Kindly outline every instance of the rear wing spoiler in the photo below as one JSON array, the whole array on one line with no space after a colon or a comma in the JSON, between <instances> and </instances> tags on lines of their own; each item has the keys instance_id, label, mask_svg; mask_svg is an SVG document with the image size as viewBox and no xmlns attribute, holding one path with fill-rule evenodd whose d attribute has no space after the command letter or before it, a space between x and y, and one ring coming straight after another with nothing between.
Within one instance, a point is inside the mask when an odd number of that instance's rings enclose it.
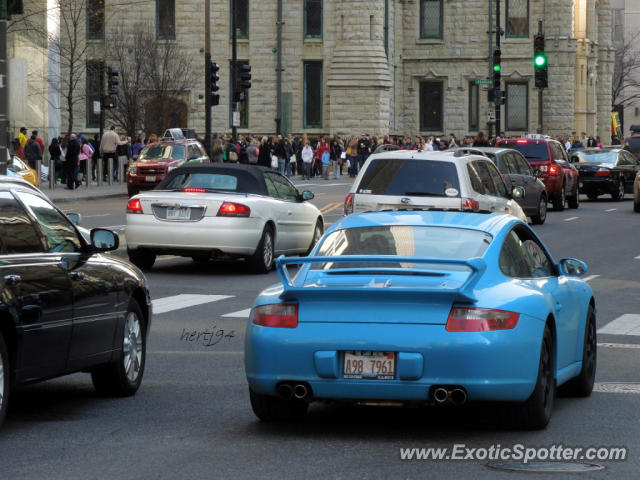
<instances>
[{"instance_id":1,"label":"rear wing spoiler","mask_svg":"<svg viewBox=\"0 0 640 480\"><path fill-rule=\"evenodd\" d=\"M288 298L313 292L334 294L345 291L344 287L336 287L315 284L309 285L295 285L288 271L288 265L301 265L319 263L394 263L432 264L447 266L462 266L470 269L471 273L460 287L449 287L445 285L441 287L399 287L387 288L387 284L377 285L369 284L365 287L349 289L349 293L358 292L370 292L377 290L398 293L453 294L457 300L468 302L475 302L476 298L473 294L473 288L486 269L486 262L481 258L475 258L464 260L421 257L405 257L389 255L356 255L299 257L287 258L282 255L275 262L277 272L282 282L283 288L282 298ZM408 274L434 274L434 269L402 268L402 272ZM370 272L374 275L384 269L378 268L364 267L360 268L349 268L349 271L364 273ZM393 268L394 273L399 269Z\"/></svg>"}]
</instances>

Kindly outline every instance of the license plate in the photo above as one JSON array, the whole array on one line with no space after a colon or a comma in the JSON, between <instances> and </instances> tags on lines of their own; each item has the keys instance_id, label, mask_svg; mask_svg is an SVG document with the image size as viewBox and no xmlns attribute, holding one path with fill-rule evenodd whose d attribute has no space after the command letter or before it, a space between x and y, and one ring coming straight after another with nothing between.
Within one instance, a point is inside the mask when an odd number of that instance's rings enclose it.
<instances>
[{"instance_id":1,"label":"license plate","mask_svg":"<svg viewBox=\"0 0 640 480\"><path fill-rule=\"evenodd\" d=\"M166 215L167 220L186 220L190 219L191 213L191 209L188 207L168 207Z\"/></svg>"},{"instance_id":2,"label":"license plate","mask_svg":"<svg viewBox=\"0 0 640 480\"><path fill-rule=\"evenodd\" d=\"M343 378L356 379L391 380L395 378L395 354L391 352L361 351L344 351L343 374Z\"/></svg>"},{"instance_id":3,"label":"license plate","mask_svg":"<svg viewBox=\"0 0 640 480\"><path fill-rule=\"evenodd\" d=\"M156 181L156 177L154 176L146 176L145 179L146 182L154 182Z\"/></svg>"}]
</instances>

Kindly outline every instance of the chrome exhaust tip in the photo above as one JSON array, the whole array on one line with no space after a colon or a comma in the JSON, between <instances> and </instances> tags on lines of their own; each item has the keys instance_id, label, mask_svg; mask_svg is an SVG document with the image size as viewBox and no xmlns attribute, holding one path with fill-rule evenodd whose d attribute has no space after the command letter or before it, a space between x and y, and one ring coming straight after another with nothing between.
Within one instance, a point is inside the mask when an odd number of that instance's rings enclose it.
<instances>
[{"instance_id":1,"label":"chrome exhaust tip","mask_svg":"<svg viewBox=\"0 0 640 480\"><path fill-rule=\"evenodd\" d=\"M303 384L296 384L293 390L293 394L296 399L303 399L307 396L308 392L307 387Z\"/></svg>"},{"instance_id":2,"label":"chrome exhaust tip","mask_svg":"<svg viewBox=\"0 0 640 480\"><path fill-rule=\"evenodd\" d=\"M450 395L451 401L454 405L461 405L465 403L467 399L467 395L465 391L464 390L459 388L456 388L451 391Z\"/></svg>"},{"instance_id":3,"label":"chrome exhaust tip","mask_svg":"<svg viewBox=\"0 0 640 480\"><path fill-rule=\"evenodd\" d=\"M441 387L434 389L434 392L433 397L436 403L442 404L446 402L449 396L447 390Z\"/></svg>"},{"instance_id":4,"label":"chrome exhaust tip","mask_svg":"<svg viewBox=\"0 0 640 480\"><path fill-rule=\"evenodd\" d=\"M288 400L292 398L293 394L293 389L290 384L282 383L277 388L277 392L280 397Z\"/></svg>"}]
</instances>

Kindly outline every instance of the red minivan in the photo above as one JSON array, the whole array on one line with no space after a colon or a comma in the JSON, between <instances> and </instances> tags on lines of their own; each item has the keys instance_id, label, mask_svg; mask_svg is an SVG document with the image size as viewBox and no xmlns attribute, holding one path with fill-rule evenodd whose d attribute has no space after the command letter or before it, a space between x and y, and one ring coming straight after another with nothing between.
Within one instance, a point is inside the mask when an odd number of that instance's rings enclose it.
<instances>
[{"instance_id":1,"label":"red minivan","mask_svg":"<svg viewBox=\"0 0 640 480\"><path fill-rule=\"evenodd\" d=\"M140 153L138 159L129 166L126 177L128 196L134 196L142 190L150 190L163 180L167 173L173 169L188 163L210 163L210 160L203 146L196 139L164 140L147 145Z\"/></svg>"}]
</instances>

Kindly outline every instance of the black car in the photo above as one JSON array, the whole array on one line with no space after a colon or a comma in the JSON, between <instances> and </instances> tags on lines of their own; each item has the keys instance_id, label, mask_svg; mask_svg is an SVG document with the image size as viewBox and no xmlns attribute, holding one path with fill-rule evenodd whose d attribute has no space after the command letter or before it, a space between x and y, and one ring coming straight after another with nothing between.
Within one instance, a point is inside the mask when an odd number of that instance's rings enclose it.
<instances>
[{"instance_id":1,"label":"black car","mask_svg":"<svg viewBox=\"0 0 640 480\"><path fill-rule=\"evenodd\" d=\"M624 200L625 193L632 193L634 180L640 168L640 161L632 153L620 148L612 148L598 149L590 148L571 154L571 161L579 172L580 192L586 194L589 199L596 199L599 195L610 194L614 201Z\"/></svg>"},{"instance_id":2,"label":"black car","mask_svg":"<svg viewBox=\"0 0 640 480\"><path fill-rule=\"evenodd\" d=\"M101 253L118 249L118 236L109 230L93 229L90 235L91 243L86 242L73 223L40 192L15 182L0 182L0 424L4 419L11 390L14 386L48 379L80 371L90 372L95 387L101 393L118 396L133 395L140 386L145 366L146 341L151 321L151 303L145 278L138 269L127 262Z\"/></svg>"},{"instance_id":3,"label":"black car","mask_svg":"<svg viewBox=\"0 0 640 480\"><path fill-rule=\"evenodd\" d=\"M525 191L524 197L515 199L520 205L528 217L531 217L533 224L542 224L546 221L548 199L545 185L534 173L533 169L522 154L518 150L507 148L473 147L472 150L477 151L486 156L496 165L506 184L512 188L519 186L523 187Z\"/></svg>"}]
</instances>

